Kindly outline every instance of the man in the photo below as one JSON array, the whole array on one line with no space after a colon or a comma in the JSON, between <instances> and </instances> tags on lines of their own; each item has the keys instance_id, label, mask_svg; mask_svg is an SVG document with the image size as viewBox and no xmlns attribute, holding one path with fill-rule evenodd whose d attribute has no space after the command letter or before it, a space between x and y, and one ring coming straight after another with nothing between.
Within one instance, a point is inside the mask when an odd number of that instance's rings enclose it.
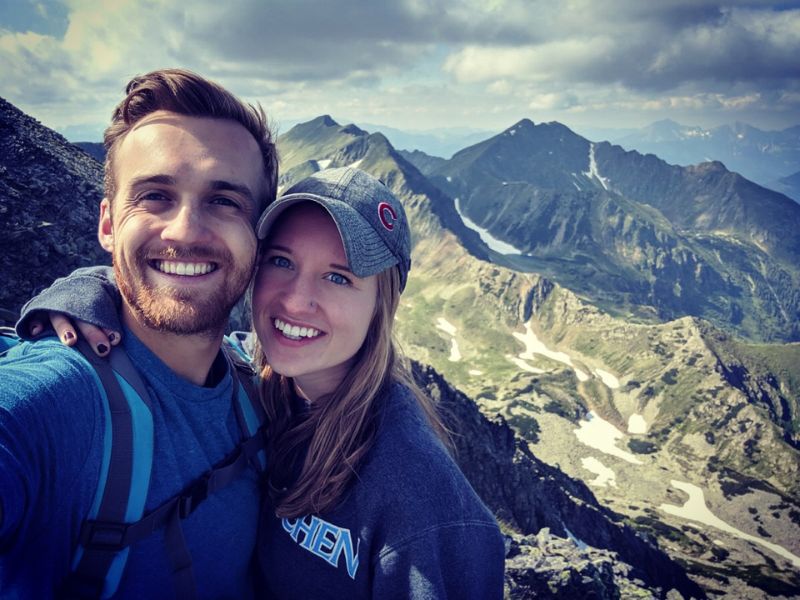
<instances>
[{"instance_id":1,"label":"man","mask_svg":"<svg viewBox=\"0 0 800 600\"><path fill-rule=\"evenodd\" d=\"M227 457L242 439L232 405L232 375L220 348L229 312L246 288L254 271L256 250L255 224L262 209L276 197L277 155L263 112L241 102L221 87L185 70L161 70L133 79L106 132L105 196L101 203L98 235L101 245L112 254L115 277L123 298L120 310L124 348L143 377L153 404L153 462L145 513L157 507ZM0 597L50 597L59 592L70 570L82 523L90 511L102 472L106 413L93 370L80 354L51 339L18 346L0 368ZM255 542L258 508L257 474L253 469L200 504L181 524L199 593L207 597L252 597L248 567ZM130 547L117 593L119 598L156 598L176 595L163 530Z\"/></svg>"}]
</instances>

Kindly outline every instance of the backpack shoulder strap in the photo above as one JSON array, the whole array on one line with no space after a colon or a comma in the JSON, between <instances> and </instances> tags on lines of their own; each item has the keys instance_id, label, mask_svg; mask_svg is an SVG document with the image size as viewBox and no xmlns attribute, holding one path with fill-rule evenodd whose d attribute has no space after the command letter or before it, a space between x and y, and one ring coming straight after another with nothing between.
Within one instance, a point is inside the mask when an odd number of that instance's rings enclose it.
<instances>
[{"instance_id":1,"label":"backpack shoulder strap","mask_svg":"<svg viewBox=\"0 0 800 600\"><path fill-rule=\"evenodd\" d=\"M222 349L228 361L232 373L234 390L234 408L244 441L256 437L263 438L262 430L266 422L266 414L261 403L257 383L258 377L246 346L246 341L240 332L236 332L230 336L226 336L223 341ZM266 453L262 450L256 454L254 465L258 471L263 473L266 469Z\"/></svg>"},{"instance_id":2,"label":"backpack shoulder strap","mask_svg":"<svg viewBox=\"0 0 800 600\"><path fill-rule=\"evenodd\" d=\"M146 515L144 511L153 459L153 426L150 397L143 380L123 349L116 347L107 359L97 357L86 342L80 341L77 347L93 368L98 388L103 396L106 419L103 460L100 479L91 510L81 529L79 546L73 559L73 573L66 579L62 592L66 598L108 598L117 591L131 545L149 536L157 529L165 528L165 545L178 598L191 598L197 595L190 554L180 525L208 496L237 479L249 464L262 473L266 466L264 426L265 414L258 397L254 370L245 357L226 343L222 347L230 366L233 379L232 403L242 434L242 441L222 462L186 487L183 491Z\"/></svg>"},{"instance_id":3,"label":"backpack shoulder strap","mask_svg":"<svg viewBox=\"0 0 800 600\"><path fill-rule=\"evenodd\" d=\"M102 394L106 421L100 477L92 506L82 529L80 543L73 557L72 572L65 582L64 593L69 597L107 598L115 593L124 570L129 548L120 548L121 524L137 521L143 514L150 483L153 458L153 423L149 393L143 381L122 347L113 348L109 359L98 357L84 341L79 341L78 349L93 368L98 390Z\"/></svg>"}]
</instances>

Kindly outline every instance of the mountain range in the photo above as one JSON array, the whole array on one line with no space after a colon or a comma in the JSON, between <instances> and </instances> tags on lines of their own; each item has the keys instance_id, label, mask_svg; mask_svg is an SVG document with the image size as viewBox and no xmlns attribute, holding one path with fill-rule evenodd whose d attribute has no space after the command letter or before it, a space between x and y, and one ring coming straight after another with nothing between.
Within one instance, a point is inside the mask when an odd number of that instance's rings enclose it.
<instances>
[{"instance_id":1,"label":"mountain range","mask_svg":"<svg viewBox=\"0 0 800 600\"><path fill-rule=\"evenodd\" d=\"M666 118L645 128L614 138L614 142L626 148L656 155L672 164L689 165L716 160L724 163L726 167L759 184L786 194L800 202L800 191L790 178L800 172L800 125L777 131L765 131L743 123L737 123L710 128L683 125Z\"/></svg>"},{"instance_id":2,"label":"mountain range","mask_svg":"<svg viewBox=\"0 0 800 600\"><path fill-rule=\"evenodd\" d=\"M668 118L642 128L583 128L579 130L583 137L598 142L604 140L644 154L654 154L671 164L686 166L715 161L722 162L727 168L760 185L784 194L800 203L800 125L779 131L766 131L740 122L711 128L683 125ZM364 130L383 133L395 148L409 152L419 151L436 158L449 158L456 152L494 136L496 131L461 128L441 128L423 131L404 130L376 124L358 123Z\"/></svg>"},{"instance_id":3,"label":"mountain range","mask_svg":"<svg viewBox=\"0 0 800 600\"><path fill-rule=\"evenodd\" d=\"M410 156L434 184L456 201L460 213L498 242L490 249L493 261L516 269L544 274L609 311L638 318L672 319L688 315L701 317L753 339L800 341L800 206L783 195L753 184L716 162L690 167L672 166L657 158L606 143L594 144L558 123L535 124L525 119L496 136L456 153L450 160L432 166Z\"/></svg>"},{"instance_id":4,"label":"mountain range","mask_svg":"<svg viewBox=\"0 0 800 600\"><path fill-rule=\"evenodd\" d=\"M508 538L506 597L749 597L792 597L800 593L800 452L800 345L776 334L768 317L750 312L768 301L735 287L750 277L777 299L797 295L792 262L798 239L786 198L755 185L715 164L685 169L608 144L593 144L558 124L535 125L526 120L445 160L397 151L385 136L321 117L295 127L279 137L282 187L323 168L353 164L381 178L403 202L412 224L414 262L398 316L398 338L422 386L450 415L459 462L478 492L497 515ZM93 195L74 196L76 188L56 186L89 157L20 112L3 112L0 133L42 151L1 156L0 216L21 213L40 200L16 192L33 174L54 190L47 205L70 203L86 212L85 244L95 246ZM78 243L74 238L52 240L57 228L47 227L4 248L2 305L15 311L30 291L73 267L52 260L53 272L17 269L12 290L5 271L41 244ZM743 311L739 320L719 309L726 295ZM101 169L86 172L85 189L99 190ZM760 280L748 269L759 260L764 265ZM581 284L578 270L594 273L590 284ZM768 334L756 331L750 319L764 324ZM625 305L613 306L622 288ZM675 304L682 294L698 300ZM797 328L797 314L784 322Z\"/></svg>"}]
</instances>

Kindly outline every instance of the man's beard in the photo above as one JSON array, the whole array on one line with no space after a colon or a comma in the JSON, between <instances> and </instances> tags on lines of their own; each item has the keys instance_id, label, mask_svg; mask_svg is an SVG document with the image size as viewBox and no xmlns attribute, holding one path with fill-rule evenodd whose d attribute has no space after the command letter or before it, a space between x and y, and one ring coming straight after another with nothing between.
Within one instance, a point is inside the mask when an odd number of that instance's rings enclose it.
<instances>
[{"instance_id":1,"label":"man's beard","mask_svg":"<svg viewBox=\"0 0 800 600\"><path fill-rule=\"evenodd\" d=\"M124 272L120 262L115 255L113 264L116 281L124 300L133 311L140 322L147 327L160 332L187 335L205 334L213 336L223 331L233 307L245 291L254 271L255 259L240 267L236 266L233 256L227 249L219 250L206 247L180 248L170 247L154 254L139 248L134 257L134 269L126 268ZM145 274L152 269L147 262L159 259L214 262L218 269L228 273L223 281L212 293L188 287L182 289L179 284L167 285L154 285L146 280Z\"/></svg>"}]
</instances>

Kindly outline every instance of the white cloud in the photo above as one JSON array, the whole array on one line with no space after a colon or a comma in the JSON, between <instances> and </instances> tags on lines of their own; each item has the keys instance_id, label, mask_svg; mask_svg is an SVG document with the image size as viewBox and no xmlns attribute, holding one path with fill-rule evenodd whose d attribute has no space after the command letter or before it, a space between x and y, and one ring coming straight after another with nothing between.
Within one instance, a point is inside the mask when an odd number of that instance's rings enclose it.
<instances>
[{"instance_id":1,"label":"white cloud","mask_svg":"<svg viewBox=\"0 0 800 600\"><path fill-rule=\"evenodd\" d=\"M526 116L537 120L600 119L609 126L609 114L631 126L631 119L664 118L664 111L747 120L747 114L797 123L800 102L800 10L778 10L759 4L730 9L712 1L663 0L654 4L622 0L572 0L567 4L538 0L442 0L403 0L395 3L313 0L234 0L225 4L203 0L185 6L173 0L63 0L68 9L68 28L58 37L0 29L0 59L5 97L55 128L91 121L104 124L130 76L170 65L194 69L288 119L304 119L328 112L345 120L371 120L393 126L420 128L454 124L502 129Z\"/></svg>"},{"instance_id":2,"label":"white cloud","mask_svg":"<svg viewBox=\"0 0 800 600\"><path fill-rule=\"evenodd\" d=\"M532 110L556 110L569 109L579 105L579 99L574 94L568 93L545 93L534 96L527 106Z\"/></svg>"}]
</instances>

